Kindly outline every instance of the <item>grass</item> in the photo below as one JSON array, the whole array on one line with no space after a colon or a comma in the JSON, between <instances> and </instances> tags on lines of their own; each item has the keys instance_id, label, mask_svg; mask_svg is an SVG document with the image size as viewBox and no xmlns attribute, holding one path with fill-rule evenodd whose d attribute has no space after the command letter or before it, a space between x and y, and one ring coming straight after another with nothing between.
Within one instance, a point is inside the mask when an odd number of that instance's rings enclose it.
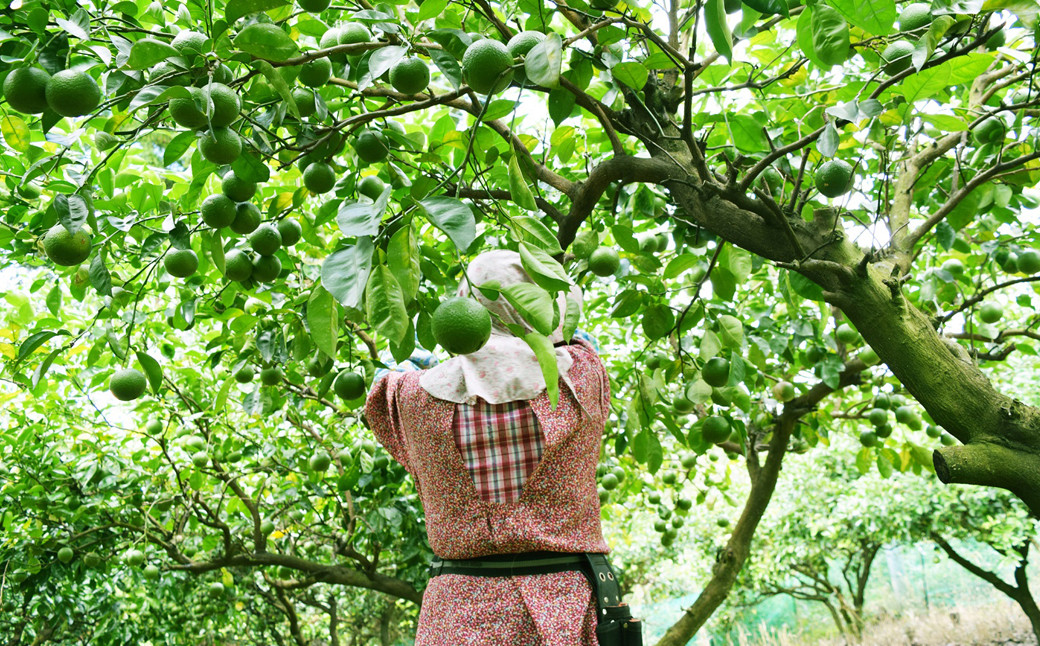
<instances>
[{"instance_id":1,"label":"grass","mask_svg":"<svg viewBox=\"0 0 1040 646\"><path fill-rule=\"evenodd\" d=\"M992 604L951 608L934 608L926 613L908 612L899 617L885 616L872 620L865 629L860 646L1032 646L1036 644L1027 619L1018 606L1010 602L1000 602ZM782 629L771 636L763 638L741 634L736 641L731 641L730 646L845 646L845 641L839 638L821 640L809 639L787 629Z\"/></svg>"}]
</instances>

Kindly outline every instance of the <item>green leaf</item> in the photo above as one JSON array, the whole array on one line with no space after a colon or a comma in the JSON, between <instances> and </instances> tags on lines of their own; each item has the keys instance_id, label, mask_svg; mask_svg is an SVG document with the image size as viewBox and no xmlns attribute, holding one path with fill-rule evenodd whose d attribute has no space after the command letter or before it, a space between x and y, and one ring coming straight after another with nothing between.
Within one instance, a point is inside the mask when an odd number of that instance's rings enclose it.
<instances>
[{"instance_id":1,"label":"green leaf","mask_svg":"<svg viewBox=\"0 0 1040 646\"><path fill-rule=\"evenodd\" d=\"M300 119L299 109L291 93L291 89L282 74L269 63L265 60L257 60L254 65L254 69L258 70L275 90L291 114Z\"/></svg>"},{"instance_id":2,"label":"green leaf","mask_svg":"<svg viewBox=\"0 0 1040 646\"><path fill-rule=\"evenodd\" d=\"M726 121L731 134L734 145L743 152L763 152L769 150L769 142L765 133L764 124L752 116L735 114L727 114Z\"/></svg>"},{"instance_id":3,"label":"green leaf","mask_svg":"<svg viewBox=\"0 0 1040 646\"><path fill-rule=\"evenodd\" d=\"M864 475L869 472L871 464L873 460L873 452L868 448L864 447L857 453L856 462L856 466L860 473Z\"/></svg>"},{"instance_id":4,"label":"green leaf","mask_svg":"<svg viewBox=\"0 0 1040 646\"><path fill-rule=\"evenodd\" d=\"M365 289L365 308L367 321L381 334L394 344L401 345L408 330L410 318L405 307L403 292L394 275L386 265L380 264L373 268Z\"/></svg>"},{"instance_id":5,"label":"green leaf","mask_svg":"<svg viewBox=\"0 0 1040 646\"><path fill-rule=\"evenodd\" d=\"M698 265L700 261L699 257L689 253L683 253L671 259L665 267L663 276L667 279L674 279L686 271Z\"/></svg>"},{"instance_id":6,"label":"green leaf","mask_svg":"<svg viewBox=\"0 0 1040 646\"><path fill-rule=\"evenodd\" d=\"M409 224L400 228L392 237L387 247L388 263L390 269L399 283L408 302L412 301L416 297L422 277L420 266L420 252L413 227Z\"/></svg>"},{"instance_id":7,"label":"green leaf","mask_svg":"<svg viewBox=\"0 0 1040 646\"><path fill-rule=\"evenodd\" d=\"M877 456L876 462L879 474L884 478L889 478L893 472L893 465L883 453L879 453Z\"/></svg>"},{"instance_id":8,"label":"green leaf","mask_svg":"<svg viewBox=\"0 0 1040 646\"><path fill-rule=\"evenodd\" d=\"M338 302L346 307L355 309L360 307L371 268L374 246L370 237L360 237L355 245L334 252L323 263L321 273L321 285L332 294Z\"/></svg>"},{"instance_id":9,"label":"green leaf","mask_svg":"<svg viewBox=\"0 0 1040 646\"><path fill-rule=\"evenodd\" d=\"M279 27L270 23L253 23L242 30L234 39L233 44L241 50L258 58L278 62L285 61L298 53L298 47L295 40Z\"/></svg>"},{"instance_id":10,"label":"green leaf","mask_svg":"<svg viewBox=\"0 0 1040 646\"><path fill-rule=\"evenodd\" d=\"M993 11L1007 10L1015 14L1023 24L1030 29L1036 29L1040 7L1035 0L985 0L981 10L982 13L987 13Z\"/></svg>"},{"instance_id":11,"label":"green leaf","mask_svg":"<svg viewBox=\"0 0 1040 646\"><path fill-rule=\"evenodd\" d=\"M0 121L0 130L6 143L13 149L23 153L28 152L31 140L29 128L25 122L21 117L9 114Z\"/></svg>"},{"instance_id":12,"label":"green leaf","mask_svg":"<svg viewBox=\"0 0 1040 646\"><path fill-rule=\"evenodd\" d=\"M105 264L103 253L94 253L92 257L88 273L91 284L99 294L106 296L111 296L112 292L112 288L111 275Z\"/></svg>"},{"instance_id":13,"label":"green leaf","mask_svg":"<svg viewBox=\"0 0 1040 646\"><path fill-rule=\"evenodd\" d=\"M367 236L374 236L378 234L380 224L387 207L392 188L388 185L374 202L362 201L346 201L341 204L337 214L337 223L343 234L350 237Z\"/></svg>"},{"instance_id":14,"label":"green leaf","mask_svg":"<svg viewBox=\"0 0 1040 646\"><path fill-rule=\"evenodd\" d=\"M788 275L791 286L795 293L807 299L820 302L824 302L823 291L821 287L809 279L798 273L790 272Z\"/></svg>"},{"instance_id":15,"label":"green leaf","mask_svg":"<svg viewBox=\"0 0 1040 646\"><path fill-rule=\"evenodd\" d=\"M517 154L510 155L508 167L508 175L511 199L522 208L533 211L538 209L534 194L528 184L522 173L517 160Z\"/></svg>"},{"instance_id":16,"label":"green leaf","mask_svg":"<svg viewBox=\"0 0 1040 646\"><path fill-rule=\"evenodd\" d=\"M197 137L196 132L188 130L180 133L167 143L163 153L163 162L164 166L169 166L181 158L196 141Z\"/></svg>"},{"instance_id":17,"label":"green leaf","mask_svg":"<svg viewBox=\"0 0 1040 646\"><path fill-rule=\"evenodd\" d=\"M461 69L457 61L451 54L444 50L432 48L428 50L431 58L437 67L447 79L455 90L460 89L462 82L462 74Z\"/></svg>"},{"instance_id":18,"label":"green leaf","mask_svg":"<svg viewBox=\"0 0 1040 646\"><path fill-rule=\"evenodd\" d=\"M162 386L163 372L159 363L152 357L148 354L142 351L136 351L136 357L144 372L147 378L153 394L158 395Z\"/></svg>"},{"instance_id":19,"label":"green leaf","mask_svg":"<svg viewBox=\"0 0 1040 646\"><path fill-rule=\"evenodd\" d=\"M455 198L445 197L431 197L419 202L425 211L428 219L448 236L460 251L464 252L472 243L476 236L476 228L474 215L468 205Z\"/></svg>"},{"instance_id":20,"label":"green leaf","mask_svg":"<svg viewBox=\"0 0 1040 646\"><path fill-rule=\"evenodd\" d=\"M827 69L832 66L823 62L817 54L813 42L812 19L812 7L807 6L798 17L796 28L796 37L798 45L802 52L813 64L813 65L822 69Z\"/></svg>"},{"instance_id":21,"label":"green leaf","mask_svg":"<svg viewBox=\"0 0 1040 646\"><path fill-rule=\"evenodd\" d=\"M448 4L448 0L427 0L419 5L419 10L416 17L416 23L424 21L441 15Z\"/></svg>"},{"instance_id":22,"label":"green leaf","mask_svg":"<svg viewBox=\"0 0 1040 646\"><path fill-rule=\"evenodd\" d=\"M924 36L917 40L912 56L912 63L915 69L920 71L926 62L933 54L938 44L943 38L951 26L956 23L952 17L946 15L936 16L930 24L927 31Z\"/></svg>"},{"instance_id":23,"label":"green leaf","mask_svg":"<svg viewBox=\"0 0 1040 646\"><path fill-rule=\"evenodd\" d=\"M552 406L555 410L559 396L559 382L557 360L554 346L547 336L533 332L524 335L524 340L534 352L540 366L546 386L546 390Z\"/></svg>"},{"instance_id":24,"label":"green leaf","mask_svg":"<svg viewBox=\"0 0 1040 646\"><path fill-rule=\"evenodd\" d=\"M329 357L335 357L339 326L339 314L337 305L332 295L319 283L314 286L308 301L306 317L311 338L319 350Z\"/></svg>"},{"instance_id":25,"label":"green leaf","mask_svg":"<svg viewBox=\"0 0 1040 646\"><path fill-rule=\"evenodd\" d=\"M179 56L179 51L167 43L154 38L144 38L133 43L126 65L129 69L138 70L148 69L169 58Z\"/></svg>"},{"instance_id":26,"label":"green leaf","mask_svg":"<svg viewBox=\"0 0 1040 646\"><path fill-rule=\"evenodd\" d=\"M903 95L906 100L910 103L931 98L946 87L949 83L952 69L951 62L940 65L909 76L902 80L894 89Z\"/></svg>"},{"instance_id":27,"label":"green leaf","mask_svg":"<svg viewBox=\"0 0 1040 646\"><path fill-rule=\"evenodd\" d=\"M840 141L839 133L832 122L828 122L825 127L823 133L817 142L817 149L820 154L825 157L833 157L837 151Z\"/></svg>"},{"instance_id":28,"label":"green leaf","mask_svg":"<svg viewBox=\"0 0 1040 646\"><path fill-rule=\"evenodd\" d=\"M778 15L789 16L789 11L786 0L744 0L743 4L765 15Z\"/></svg>"},{"instance_id":29,"label":"green leaf","mask_svg":"<svg viewBox=\"0 0 1040 646\"><path fill-rule=\"evenodd\" d=\"M716 51L728 61L732 61L732 51L733 45L732 34L727 23L724 0L707 0L704 6L705 27Z\"/></svg>"},{"instance_id":30,"label":"green leaf","mask_svg":"<svg viewBox=\"0 0 1040 646\"><path fill-rule=\"evenodd\" d=\"M744 342L744 334L743 323L736 317L729 315L723 315L718 318L717 324L719 339L725 347L733 349L738 349L742 347Z\"/></svg>"},{"instance_id":31,"label":"green leaf","mask_svg":"<svg viewBox=\"0 0 1040 646\"><path fill-rule=\"evenodd\" d=\"M646 83L649 75L647 68L641 63L633 61L629 61L616 64L612 67L611 72L612 76L618 81L637 91L642 90Z\"/></svg>"},{"instance_id":32,"label":"green leaf","mask_svg":"<svg viewBox=\"0 0 1040 646\"><path fill-rule=\"evenodd\" d=\"M515 226L522 240L538 246L553 256L563 253L556 236L537 218L530 216L517 216L510 218L510 222Z\"/></svg>"},{"instance_id":33,"label":"green leaf","mask_svg":"<svg viewBox=\"0 0 1040 646\"><path fill-rule=\"evenodd\" d=\"M228 25L232 25L240 18L255 13L264 12L291 4L286 0L229 0L225 8L225 19Z\"/></svg>"},{"instance_id":34,"label":"green leaf","mask_svg":"<svg viewBox=\"0 0 1040 646\"><path fill-rule=\"evenodd\" d=\"M668 305L662 304L655 304L645 309L641 321L642 330L650 340L654 340L664 337L674 328L675 322L674 313Z\"/></svg>"},{"instance_id":35,"label":"green leaf","mask_svg":"<svg viewBox=\"0 0 1040 646\"><path fill-rule=\"evenodd\" d=\"M559 80L562 64L562 39L557 33L551 33L545 38L532 48L525 58L524 67L528 79L539 86L550 88L556 88L559 84Z\"/></svg>"},{"instance_id":36,"label":"green leaf","mask_svg":"<svg viewBox=\"0 0 1040 646\"><path fill-rule=\"evenodd\" d=\"M17 354L15 361L20 362L53 337L60 335L70 335L69 331L63 330L57 331L44 331L35 333L31 335L22 343Z\"/></svg>"},{"instance_id":37,"label":"green leaf","mask_svg":"<svg viewBox=\"0 0 1040 646\"><path fill-rule=\"evenodd\" d=\"M615 298L613 307L609 316L616 318L626 318L636 313L642 305L643 301L643 292L634 289L630 289L621 293Z\"/></svg>"},{"instance_id":38,"label":"green leaf","mask_svg":"<svg viewBox=\"0 0 1040 646\"><path fill-rule=\"evenodd\" d=\"M721 341L716 333L710 330L705 330L701 338L699 349L699 355L702 360L705 361L718 355L722 348Z\"/></svg>"},{"instance_id":39,"label":"green leaf","mask_svg":"<svg viewBox=\"0 0 1040 646\"><path fill-rule=\"evenodd\" d=\"M848 22L872 35L885 35L890 34L897 15L895 3L891 0L831 0L830 4L845 17Z\"/></svg>"},{"instance_id":40,"label":"green leaf","mask_svg":"<svg viewBox=\"0 0 1040 646\"><path fill-rule=\"evenodd\" d=\"M387 46L374 51L369 59L369 73L374 80L389 70L406 55L407 49L400 46Z\"/></svg>"},{"instance_id":41,"label":"green leaf","mask_svg":"<svg viewBox=\"0 0 1040 646\"><path fill-rule=\"evenodd\" d=\"M536 284L551 292L568 290L573 283L563 267L555 259L542 249L531 245L525 242L521 242L519 248L522 264L527 273Z\"/></svg>"},{"instance_id":42,"label":"green leaf","mask_svg":"<svg viewBox=\"0 0 1040 646\"><path fill-rule=\"evenodd\" d=\"M659 440L654 432L649 428L643 428L639 432L633 439L632 444L632 453L636 460L641 463L647 464L648 468L651 473L655 473L659 470L663 463L663 450Z\"/></svg>"},{"instance_id":43,"label":"green leaf","mask_svg":"<svg viewBox=\"0 0 1040 646\"><path fill-rule=\"evenodd\" d=\"M911 455L916 462L929 471L934 473L934 465L932 457L932 451L924 447L914 445L910 446Z\"/></svg>"},{"instance_id":44,"label":"green leaf","mask_svg":"<svg viewBox=\"0 0 1040 646\"><path fill-rule=\"evenodd\" d=\"M812 42L818 57L822 62L828 65L837 65L843 63L848 57L851 45L848 24L843 16L836 10L825 4L818 4L813 8L811 18Z\"/></svg>"},{"instance_id":45,"label":"green leaf","mask_svg":"<svg viewBox=\"0 0 1040 646\"><path fill-rule=\"evenodd\" d=\"M521 316L535 331L547 336L553 333L554 308L552 296L545 290L537 285L529 283L519 283L505 288L502 293L510 304L515 308Z\"/></svg>"},{"instance_id":46,"label":"green leaf","mask_svg":"<svg viewBox=\"0 0 1040 646\"><path fill-rule=\"evenodd\" d=\"M564 314L564 321L562 329L562 336L564 341L569 341L574 335L580 322L581 314L581 306L573 299L568 297L566 300L566 310Z\"/></svg>"}]
</instances>

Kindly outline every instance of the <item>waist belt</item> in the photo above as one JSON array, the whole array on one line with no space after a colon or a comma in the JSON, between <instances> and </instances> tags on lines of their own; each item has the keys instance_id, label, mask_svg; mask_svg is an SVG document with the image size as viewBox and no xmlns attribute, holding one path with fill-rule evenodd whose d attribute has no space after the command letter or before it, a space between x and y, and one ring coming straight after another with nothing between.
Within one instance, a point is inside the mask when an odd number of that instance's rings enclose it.
<instances>
[{"instance_id":1,"label":"waist belt","mask_svg":"<svg viewBox=\"0 0 1040 646\"><path fill-rule=\"evenodd\" d=\"M593 591L597 605L597 638L600 646L642 646L641 623L639 619L632 619L628 605L622 603L617 579L606 555L596 553L528 552L524 553L497 555L462 560L440 559L435 558L431 564L430 577L446 574L485 577L501 577L535 575L567 571L579 571L586 577Z\"/></svg>"}]
</instances>

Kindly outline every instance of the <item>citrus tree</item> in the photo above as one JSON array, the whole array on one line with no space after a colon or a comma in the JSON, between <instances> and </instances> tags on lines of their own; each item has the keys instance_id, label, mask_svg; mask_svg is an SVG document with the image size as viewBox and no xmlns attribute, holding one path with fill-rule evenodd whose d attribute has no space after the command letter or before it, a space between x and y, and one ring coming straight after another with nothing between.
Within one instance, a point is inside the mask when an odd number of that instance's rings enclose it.
<instances>
[{"instance_id":1,"label":"citrus tree","mask_svg":"<svg viewBox=\"0 0 1040 646\"><path fill-rule=\"evenodd\" d=\"M359 423L362 396L377 367L438 346L433 312L465 277L466 257L489 247L517 248L536 284L505 290L482 284L485 296L509 299L535 331L525 337L540 359L553 397L557 378L548 336L560 320L577 326L576 311L560 311L553 296L577 282L589 291L584 326L603 339L610 360L616 412L605 449L623 470L644 470L667 486L693 476L679 456L722 450L744 457L753 485L710 582L661 643L685 643L729 593L774 488L785 451L829 446L830 418L877 421L856 459L881 471L932 469L933 461L941 480L1010 488L1037 512L1037 408L1001 393L986 376L992 365L1034 351L1033 286L1040 264L1030 210L1037 205L1035 4L1026 0L936 0L932 5L768 0L614 4L609 1L350 3L237 0L177 4L28 2L0 16L4 77L1 246L7 290L0 353L4 356L5 484L61 504L13 516L26 581L90 526L122 532L117 553L162 554L164 567L228 586L220 572L253 571L280 590L344 584L417 603L427 551L415 492ZM603 473L604 499L642 491L641 480Z\"/></svg>"}]
</instances>

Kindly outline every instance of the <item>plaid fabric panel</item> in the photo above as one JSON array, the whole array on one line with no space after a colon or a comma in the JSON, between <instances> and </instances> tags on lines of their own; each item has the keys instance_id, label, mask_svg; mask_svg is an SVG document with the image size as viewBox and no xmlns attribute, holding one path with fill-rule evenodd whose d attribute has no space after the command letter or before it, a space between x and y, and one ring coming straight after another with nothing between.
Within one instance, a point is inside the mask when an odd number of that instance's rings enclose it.
<instances>
[{"instance_id":1,"label":"plaid fabric panel","mask_svg":"<svg viewBox=\"0 0 1040 646\"><path fill-rule=\"evenodd\" d=\"M524 483L537 466L543 453L543 435L533 411L526 401L518 401L501 404L489 404L479 399L476 405L457 404L453 421L454 438L478 493L486 502L511 503L519 499Z\"/></svg>"}]
</instances>

